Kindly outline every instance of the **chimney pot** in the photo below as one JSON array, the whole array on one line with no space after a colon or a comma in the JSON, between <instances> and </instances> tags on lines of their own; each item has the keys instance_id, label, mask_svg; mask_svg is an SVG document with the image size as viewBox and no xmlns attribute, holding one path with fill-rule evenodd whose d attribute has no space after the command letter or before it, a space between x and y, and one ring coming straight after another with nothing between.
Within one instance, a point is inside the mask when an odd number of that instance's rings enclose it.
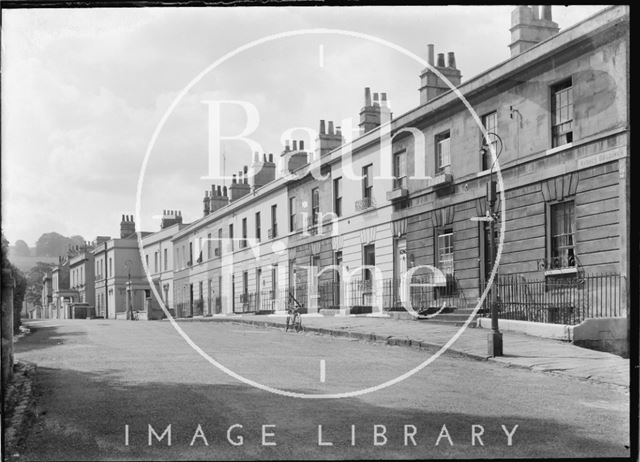
<instances>
[{"instance_id":1,"label":"chimney pot","mask_svg":"<svg viewBox=\"0 0 640 462\"><path fill-rule=\"evenodd\" d=\"M438 58L437 63L437 67L445 67L445 64L444 53L438 53L437 58Z\"/></svg>"},{"instance_id":2,"label":"chimney pot","mask_svg":"<svg viewBox=\"0 0 640 462\"><path fill-rule=\"evenodd\" d=\"M433 44L429 44L427 45L428 51L428 64L432 66L434 65L434 46Z\"/></svg>"},{"instance_id":3,"label":"chimney pot","mask_svg":"<svg viewBox=\"0 0 640 462\"><path fill-rule=\"evenodd\" d=\"M226 197L228 196L227 192L227 188L225 185L222 190L223 192L223 196Z\"/></svg>"},{"instance_id":4,"label":"chimney pot","mask_svg":"<svg viewBox=\"0 0 640 462\"><path fill-rule=\"evenodd\" d=\"M325 120L320 120L320 124L319 133L322 134L320 135L325 134Z\"/></svg>"},{"instance_id":5,"label":"chimney pot","mask_svg":"<svg viewBox=\"0 0 640 462\"><path fill-rule=\"evenodd\" d=\"M451 68L455 69L456 67L455 55L454 52L448 52L448 67Z\"/></svg>"},{"instance_id":6,"label":"chimney pot","mask_svg":"<svg viewBox=\"0 0 640 462\"><path fill-rule=\"evenodd\" d=\"M232 183L235 184L236 182L236 174L233 174L232 177Z\"/></svg>"},{"instance_id":7,"label":"chimney pot","mask_svg":"<svg viewBox=\"0 0 640 462\"><path fill-rule=\"evenodd\" d=\"M267 162L267 154L265 153L263 153L263 162Z\"/></svg>"},{"instance_id":8,"label":"chimney pot","mask_svg":"<svg viewBox=\"0 0 640 462\"><path fill-rule=\"evenodd\" d=\"M273 155L271 152L269 155L269 158L268 158L271 163L273 162Z\"/></svg>"},{"instance_id":9,"label":"chimney pot","mask_svg":"<svg viewBox=\"0 0 640 462\"><path fill-rule=\"evenodd\" d=\"M301 151L304 150L304 140L299 140L299 148Z\"/></svg>"},{"instance_id":10,"label":"chimney pot","mask_svg":"<svg viewBox=\"0 0 640 462\"><path fill-rule=\"evenodd\" d=\"M334 125L333 121L329 121L328 124L328 133L329 135L333 135L334 133Z\"/></svg>"},{"instance_id":11,"label":"chimney pot","mask_svg":"<svg viewBox=\"0 0 640 462\"><path fill-rule=\"evenodd\" d=\"M297 140L293 140L292 143L292 148L295 152L297 149Z\"/></svg>"},{"instance_id":12,"label":"chimney pot","mask_svg":"<svg viewBox=\"0 0 640 462\"><path fill-rule=\"evenodd\" d=\"M370 89L369 87L365 87L365 107L371 106L371 94Z\"/></svg>"},{"instance_id":13,"label":"chimney pot","mask_svg":"<svg viewBox=\"0 0 640 462\"><path fill-rule=\"evenodd\" d=\"M542 5L542 19L550 21L552 21L552 6L550 5Z\"/></svg>"},{"instance_id":14,"label":"chimney pot","mask_svg":"<svg viewBox=\"0 0 640 462\"><path fill-rule=\"evenodd\" d=\"M534 20L538 20L539 18L539 6L537 5L531 5L532 17Z\"/></svg>"}]
</instances>

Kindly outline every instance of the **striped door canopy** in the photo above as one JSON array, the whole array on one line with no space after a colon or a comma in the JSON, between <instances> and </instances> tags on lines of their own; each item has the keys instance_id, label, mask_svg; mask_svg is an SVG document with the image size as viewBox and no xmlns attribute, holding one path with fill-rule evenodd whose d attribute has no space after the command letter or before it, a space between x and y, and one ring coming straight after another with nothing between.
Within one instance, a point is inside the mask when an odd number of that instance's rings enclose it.
<instances>
[{"instance_id":1,"label":"striped door canopy","mask_svg":"<svg viewBox=\"0 0 640 462\"><path fill-rule=\"evenodd\" d=\"M432 224L436 227L440 227L448 225L453 223L455 210L453 205L436 210L432 211L431 215L432 219Z\"/></svg>"},{"instance_id":2,"label":"striped door canopy","mask_svg":"<svg viewBox=\"0 0 640 462\"><path fill-rule=\"evenodd\" d=\"M339 236L333 236L332 239L332 248L338 250L336 249L341 249L343 246L343 236L341 235L337 235Z\"/></svg>"},{"instance_id":3,"label":"striped door canopy","mask_svg":"<svg viewBox=\"0 0 640 462\"><path fill-rule=\"evenodd\" d=\"M405 217L404 219L398 220L393 222L392 224L393 228L392 227L394 237L400 237L406 234L407 230L407 220Z\"/></svg>"}]
</instances>

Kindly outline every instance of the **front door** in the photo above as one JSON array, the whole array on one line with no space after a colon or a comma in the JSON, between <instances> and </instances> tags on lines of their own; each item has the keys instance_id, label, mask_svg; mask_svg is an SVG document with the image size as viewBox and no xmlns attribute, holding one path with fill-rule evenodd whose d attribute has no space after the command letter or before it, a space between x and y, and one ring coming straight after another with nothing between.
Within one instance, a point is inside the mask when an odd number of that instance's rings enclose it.
<instances>
[{"instance_id":1,"label":"front door","mask_svg":"<svg viewBox=\"0 0 640 462\"><path fill-rule=\"evenodd\" d=\"M401 303L400 293L401 287L401 279L407 272L407 247L405 238L396 239L395 253L394 258L394 295L393 305L396 306Z\"/></svg>"},{"instance_id":2,"label":"front door","mask_svg":"<svg viewBox=\"0 0 640 462\"><path fill-rule=\"evenodd\" d=\"M274 264L271 271L272 273L271 282L272 280L271 295L271 310L276 310L276 304L278 288L278 278L277 280L278 272L278 265Z\"/></svg>"},{"instance_id":3,"label":"front door","mask_svg":"<svg viewBox=\"0 0 640 462\"><path fill-rule=\"evenodd\" d=\"M262 310L260 292L261 288L260 283L261 285L261 269L259 268L257 269L256 270L256 293L255 300L256 306L255 310L258 311Z\"/></svg>"},{"instance_id":4,"label":"front door","mask_svg":"<svg viewBox=\"0 0 640 462\"><path fill-rule=\"evenodd\" d=\"M289 271L289 293L293 295L295 299L297 294L296 291L296 276L295 259L290 260ZM285 303L288 303L288 295L287 298L287 302Z\"/></svg>"},{"instance_id":5,"label":"front door","mask_svg":"<svg viewBox=\"0 0 640 462\"><path fill-rule=\"evenodd\" d=\"M190 317L193 317L194 311L194 299L193 288L193 284L190 284L189 289L189 306L190 308L189 313L190 311Z\"/></svg>"},{"instance_id":6,"label":"front door","mask_svg":"<svg viewBox=\"0 0 640 462\"><path fill-rule=\"evenodd\" d=\"M343 256L342 255L342 251L336 251L335 254L335 259L334 263L338 270L333 272L334 273L333 304L333 308L340 308L341 304L341 293L342 289L341 284L341 276Z\"/></svg>"}]
</instances>

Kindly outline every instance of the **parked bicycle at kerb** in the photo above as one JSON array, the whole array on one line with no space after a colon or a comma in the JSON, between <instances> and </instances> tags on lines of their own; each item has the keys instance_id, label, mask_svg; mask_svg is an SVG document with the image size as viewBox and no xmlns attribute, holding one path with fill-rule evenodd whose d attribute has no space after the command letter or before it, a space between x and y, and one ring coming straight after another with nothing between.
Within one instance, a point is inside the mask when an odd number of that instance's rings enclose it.
<instances>
[{"instance_id":1,"label":"parked bicycle at kerb","mask_svg":"<svg viewBox=\"0 0 640 462\"><path fill-rule=\"evenodd\" d=\"M301 319L301 312L302 306L293 295L289 293L287 316L285 328L285 332L288 332L289 328L294 329L296 333L304 331L303 330Z\"/></svg>"}]
</instances>

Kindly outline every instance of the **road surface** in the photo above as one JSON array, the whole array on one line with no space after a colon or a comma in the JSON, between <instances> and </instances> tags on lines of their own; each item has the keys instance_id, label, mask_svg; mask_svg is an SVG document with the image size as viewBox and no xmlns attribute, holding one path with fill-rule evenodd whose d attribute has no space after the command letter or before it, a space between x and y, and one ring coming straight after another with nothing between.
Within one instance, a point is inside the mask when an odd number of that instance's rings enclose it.
<instances>
[{"instance_id":1,"label":"road surface","mask_svg":"<svg viewBox=\"0 0 640 462\"><path fill-rule=\"evenodd\" d=\"M166 321L53 320L30 323L33 333L16 343L16 358L37 363L37 407L40 414L27 439L21 460L239 459L448 458L629 456L628 393L618 388L494 364L446 354L420 372L394 386L360 396L341 399L305 399L284 397L252 387L220 371L197 354ZM200 348L232 371L265 385L301 393L339 393L374 386L406 372L428 358L433 352L312 334L285 334L280 330L233 323L192 322L179 324Z\"/></svg>"}]
</instances>

